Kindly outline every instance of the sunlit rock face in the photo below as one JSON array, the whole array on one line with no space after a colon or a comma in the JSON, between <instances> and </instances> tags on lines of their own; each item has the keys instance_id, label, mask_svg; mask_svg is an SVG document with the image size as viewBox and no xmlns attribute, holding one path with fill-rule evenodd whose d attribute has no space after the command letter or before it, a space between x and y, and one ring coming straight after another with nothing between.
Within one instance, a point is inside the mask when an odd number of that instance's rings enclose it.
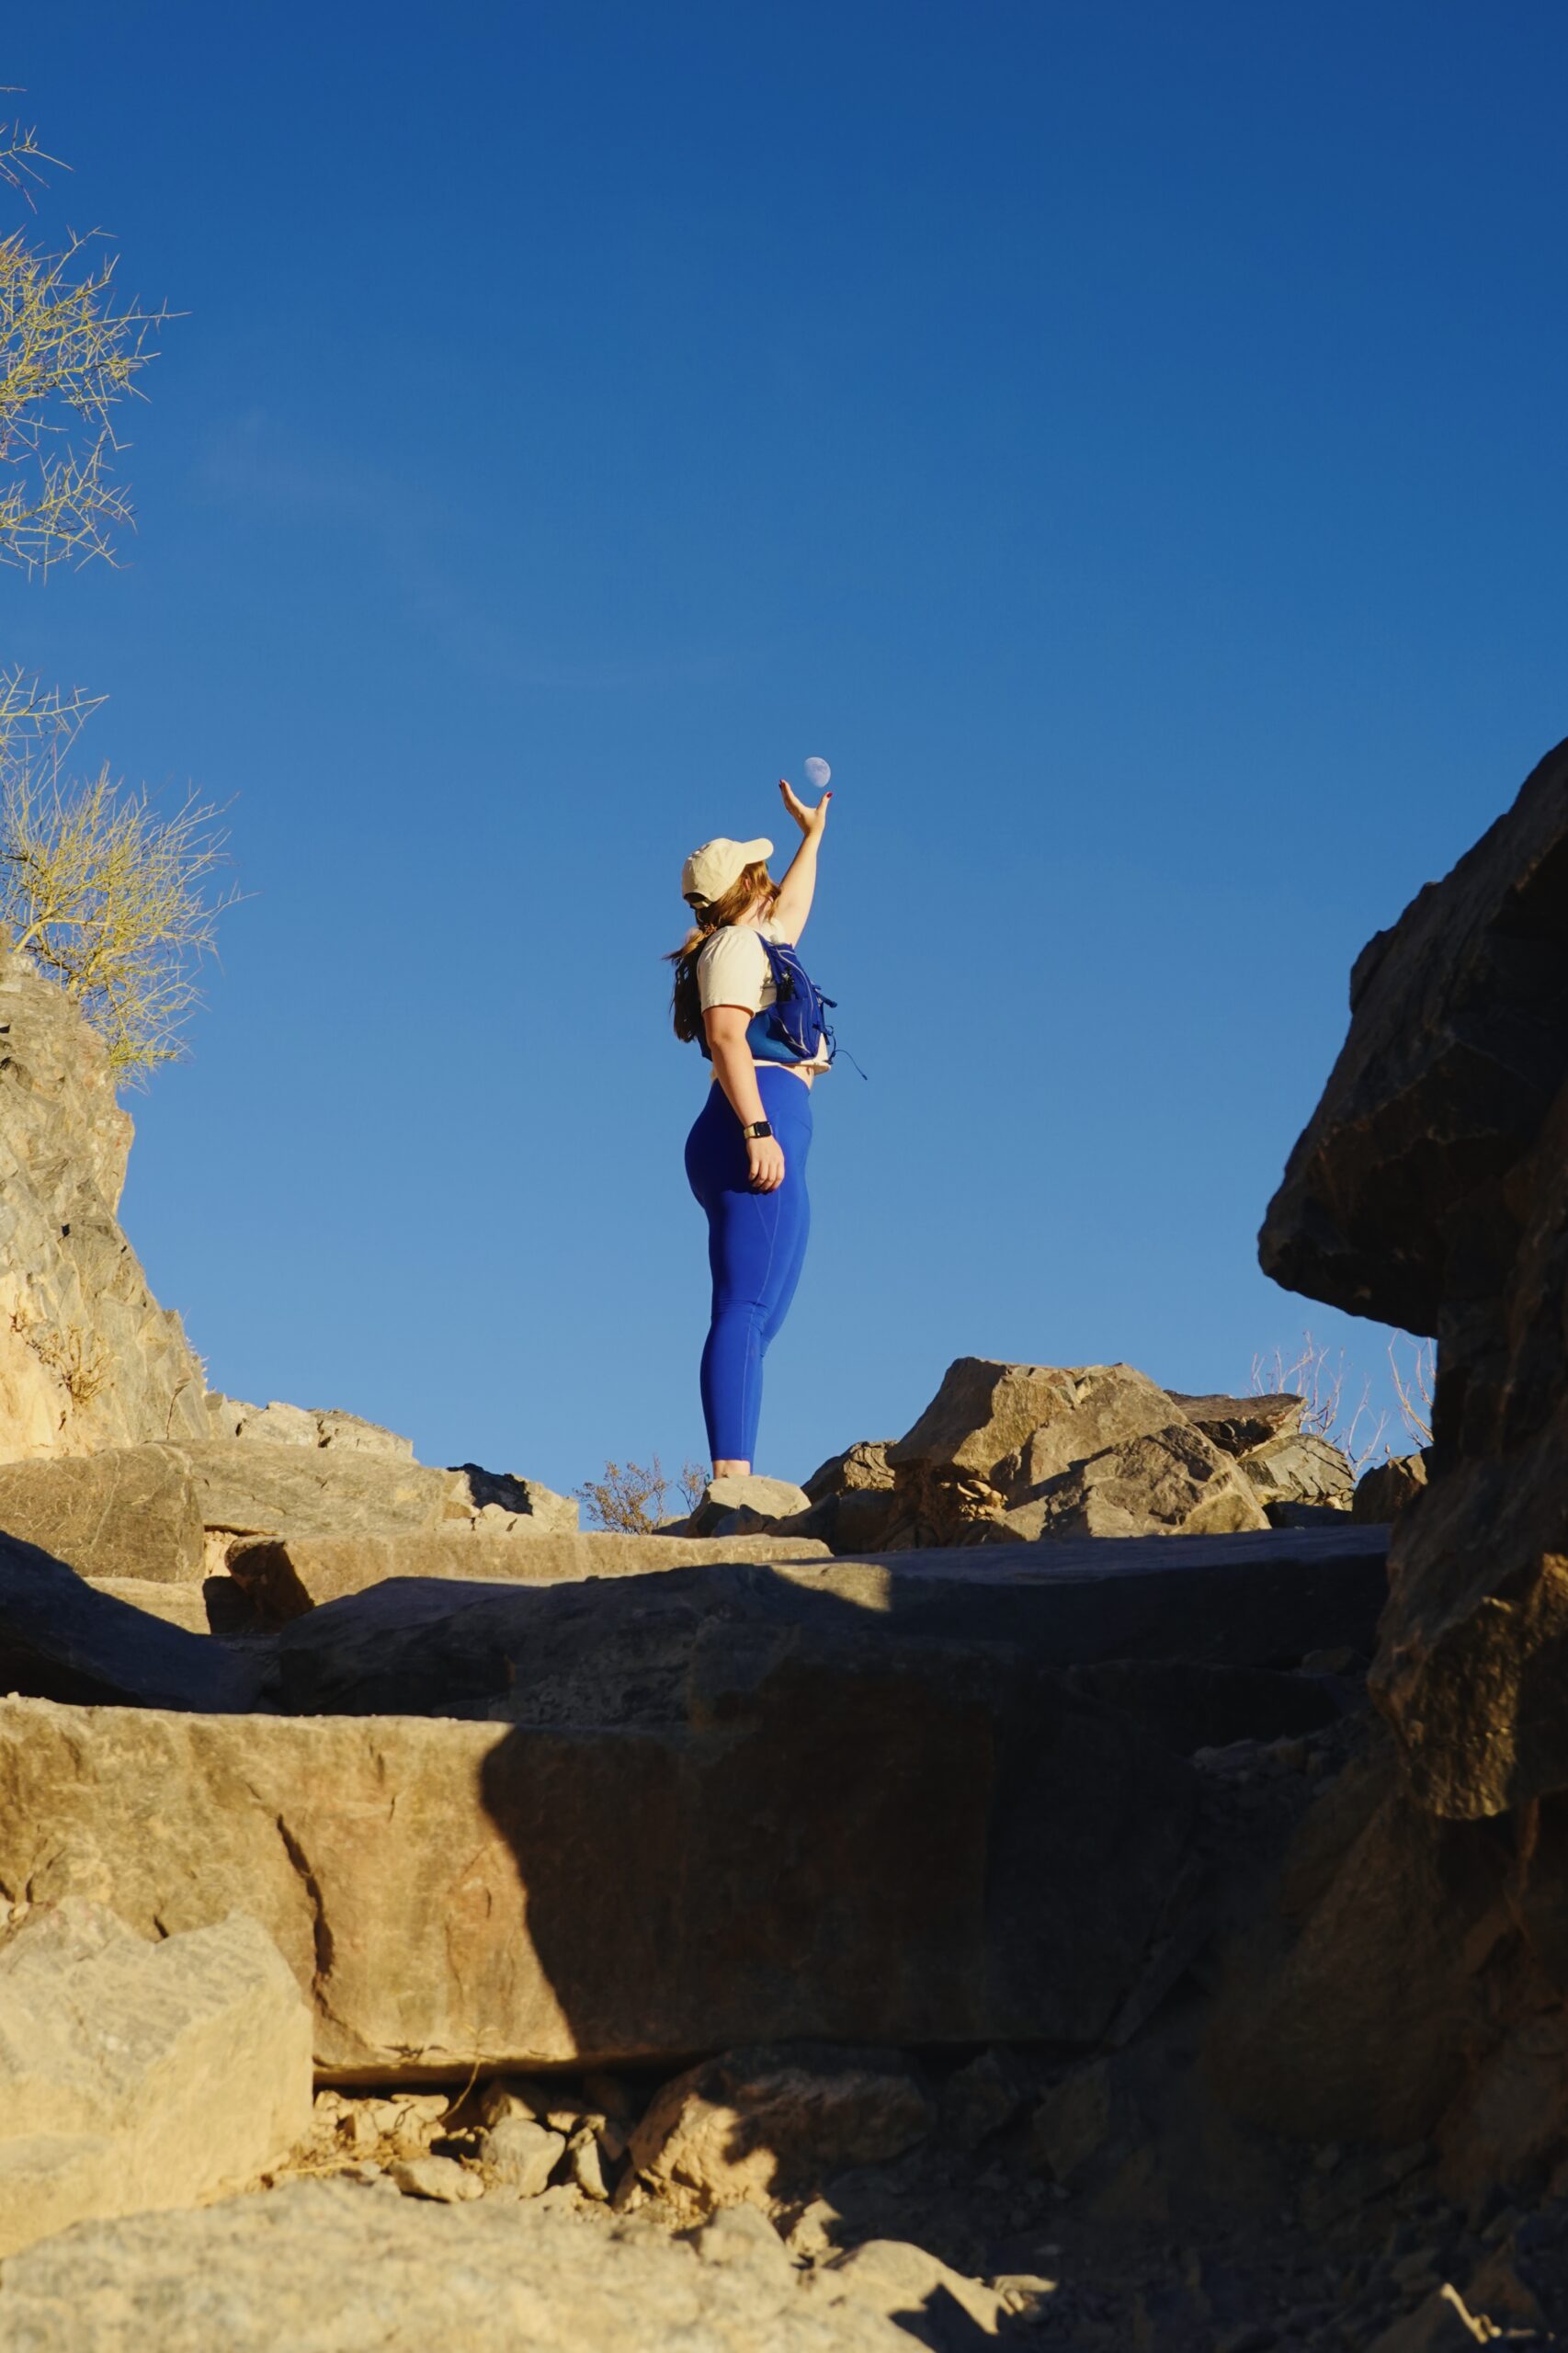
<instances>
[{"instance_id":1,"label":"sunlit rock face","mask_svg":"<svg viewBox=\"0 0 1568 2353\"><path fill-rule=\"evenodd\" d=\"M133 1125L117 1099L105 1048L62 992L6 944L0 951L0 1461L206 1433L204 1375L176 1314L161 1310L117 1218Z\"/></svg>"}]
</instances>

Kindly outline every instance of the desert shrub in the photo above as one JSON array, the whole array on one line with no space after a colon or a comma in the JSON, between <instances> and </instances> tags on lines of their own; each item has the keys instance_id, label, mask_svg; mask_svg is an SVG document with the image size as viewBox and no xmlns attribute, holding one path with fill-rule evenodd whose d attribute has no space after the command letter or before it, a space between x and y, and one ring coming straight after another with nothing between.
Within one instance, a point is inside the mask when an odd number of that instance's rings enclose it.
<instances>
[{"instance_id":1,"label":"desert shrub","mask_svg":"<svg viewBox=\"0 0 1568 2353\"><path fill-rule=\"evenodd\" d=\"M61 753L75 732L65 720L40 748L39 726L6 729L4 682L0 682L0 919L10 926L14 944L64 989L103 1039L116 1076L133 1083L184 1051L183 1027L200 1002L198 970L214 949L217 919L238 894L219 885L228 839L215 809L189 796L166 813L142 790L128 790L105 768L84 779L63 774Z\"/></svg>"},{"instance_id":2,"label":"desert shrub","mask_svg":"<svg viewBox=\"0 0 1568 2353\"><path fill-rule=\"evenodd\" d=\"M691 1510L700 1499L708 1481L702 1466L687 1461L673 1480L664 1471L656 1452L646 1468L630 1461L624 1464L608 1461L601 1480L586 1482L573 1492L587 1510L592 1527L632 1534L655 1532L660 1520L674 1516L669 1499L673 1486Z\"/></svg>"}]
</instances>

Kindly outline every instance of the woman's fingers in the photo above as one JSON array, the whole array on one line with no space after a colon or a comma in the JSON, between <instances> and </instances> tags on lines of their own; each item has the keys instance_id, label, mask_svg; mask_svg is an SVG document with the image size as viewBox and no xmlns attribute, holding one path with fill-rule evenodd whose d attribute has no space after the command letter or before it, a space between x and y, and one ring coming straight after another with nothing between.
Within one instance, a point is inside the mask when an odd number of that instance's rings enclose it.
<instances>
[{"instance_id":1,"label":"woman's fingers","mask_svg":"<svg viewBox=\"0 0 1568 2353\"><path fill-rule=\"evenodd\" d=\"M785 1164L781 1150L775 1144L771 1150L758 1150L753 1162L750 1173L750 1183L753 1189L765 1192L778 1189L784 1180Z\"/></svg>"}]
</instances>

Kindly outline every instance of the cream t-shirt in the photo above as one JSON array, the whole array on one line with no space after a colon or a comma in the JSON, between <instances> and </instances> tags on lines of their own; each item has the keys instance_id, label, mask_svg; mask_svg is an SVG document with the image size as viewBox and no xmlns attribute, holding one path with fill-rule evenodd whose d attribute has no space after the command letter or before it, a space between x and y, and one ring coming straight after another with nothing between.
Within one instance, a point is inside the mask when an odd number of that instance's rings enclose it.
<instances>
[{"instance_id":1,"label":"cream t-shirt","mask_svg":"<svg viewBox=\"0 0 1568 2353\"><path fill-rule=\"evenodd\" d=\"M737 1006L755 1016L775 1002L777 994L771 968L758 936L759 931L773 941L793 945L777 924L758 926L742 924L722 927L710 938L699 952L696 972L702 1010L722 1005ZM818 1051L811 1059L781 1066L816 1073L831 1068L819 1033ZM756 1067L778 1066L753 1057Z\"/></svg>"}]
</instances>

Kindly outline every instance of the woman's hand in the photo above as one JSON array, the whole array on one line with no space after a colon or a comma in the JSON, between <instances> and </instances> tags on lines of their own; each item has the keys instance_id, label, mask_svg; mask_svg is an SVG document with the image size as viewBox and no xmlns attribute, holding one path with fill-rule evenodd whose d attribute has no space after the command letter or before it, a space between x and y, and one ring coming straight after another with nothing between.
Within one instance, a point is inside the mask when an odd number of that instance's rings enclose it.
<instances>
[{"instance_id":1,"label":"woman's hand","mask_svg":"<svg viewBox=\"0 0 1568 2353\"><path fill-rule=\"evenodd\" d=\"M753 1190L765 1193L778 1189L784 1180L785 1162L782 1148L776 1138L748 1138L747 1144L750 1186Z\"/></svg>"},{"instance_id":2,"label":"woman's hand","mask_svg":"<svg viewBox=\"0 0 1568 2353\"><path fill-rule=\"evenodd\" d=\"M787 810L805 838L809 840L822 834L833 795L831 790L826 791L814 808L809 808L801 801L786 779L779 779L779 787Z\"/></svg>"}]
</instances>

